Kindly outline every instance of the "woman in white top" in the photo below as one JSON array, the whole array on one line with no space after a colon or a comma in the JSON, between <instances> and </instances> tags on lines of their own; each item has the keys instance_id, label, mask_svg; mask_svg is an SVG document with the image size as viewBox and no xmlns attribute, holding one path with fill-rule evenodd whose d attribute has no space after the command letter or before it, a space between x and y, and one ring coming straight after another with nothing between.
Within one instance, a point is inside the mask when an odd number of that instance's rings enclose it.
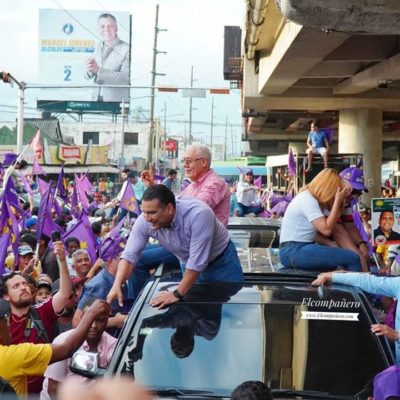
<instances>
[{"instance_id":1,"label":"woman in white top","mask_svg":"<svg viewBox=\"0 0 400 400\"><path fill-rule=\"evenodd\" d=\"M260 204L256 204L259 199L258 198L257 191L260 189L254 185L254 175L252 169L248 169L244 176L244 180L238 183L236 191L236 195L238 203L234 215L237 216L242 217L246 214L253 213L257 215L265 210L263 208Z\"/></svg>"},{"instance_id":2,"label":"woman in white top","mask_svg":"<svg viewBox=\"0 0 400 400\"><path fill-rule=\"evenodd\" d=\"M333 269L339 266L351 271L361 271L360 256L351 250L320 245L315 243L315 237L318 232L327 237L331 236L334 227L342 211L345 198L350 194L351 188L341 179L336 170L327 167L317 175L292 201L289 205L282 221L280 240L280 255L281 263L287 267L307 269ZM324 208L330 210L329 216L325 216L323 212Z\"/></svg>"}]
</instances>

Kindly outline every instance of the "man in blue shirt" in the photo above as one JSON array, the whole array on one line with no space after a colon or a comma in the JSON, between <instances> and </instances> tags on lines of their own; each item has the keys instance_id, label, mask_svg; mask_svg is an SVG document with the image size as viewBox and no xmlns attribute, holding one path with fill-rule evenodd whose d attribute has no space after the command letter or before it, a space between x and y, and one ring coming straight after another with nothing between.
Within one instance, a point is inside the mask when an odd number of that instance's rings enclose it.
<instances>
[{"instance_id":1,"label":"man in blue shirt","mask_svg":"<svg viewBox=\"0 0 400 400\"><path fill-rule=\"evenodd\" d=\"M314 119L311 123L311 129L308 136L307 143L308 148L306 150L308 162L308 166L306 172L310 171L312 169L312 165L314 154L320 154L323 159L324 163L324 168L328 168L329 144L329 142L324 131L319 130L320 124L318 120Z\"/></svg>"},{"instance_id":2,"label":"man in blue shirt","mask_svg":"<svg viewBox=\"0 0 400 400\"><path fill-rule=\"evenodd\" d=\"M175 169L171 169L168 171L168 175L162 182L162 184L166 186L168 189L172 190L172 186L177 176L177 172Z\"/></svg>"}]
</instances>

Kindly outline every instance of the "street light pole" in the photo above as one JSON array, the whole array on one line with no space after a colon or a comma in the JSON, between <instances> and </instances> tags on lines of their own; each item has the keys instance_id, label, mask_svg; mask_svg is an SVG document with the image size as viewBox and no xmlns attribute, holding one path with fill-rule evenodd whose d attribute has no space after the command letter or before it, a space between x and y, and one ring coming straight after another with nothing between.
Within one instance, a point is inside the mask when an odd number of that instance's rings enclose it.
<instances>
[{"instance_id":1,"label":"street light pole","mask_svg":"<svg viewBox=\"0 0 400 400\"><path fill-rule=\"evenodd\" d=\"M193 94L191 89L190 93L189 104L189 145L191 145L192 141L192 102ZM193 66L191 66L191 72L190 87L193 88Z\"/></svg>"},{"instance_id":2,"label":"street light pole","mask_svg":"<svg viewBox=\"0 0 400 400\"><path fill-rule=\"evenodd\" d=\"M212 97L211 114L211 119L210 136L210 147L211 155L213 155L213 128L214 122L213 124L214 114L214 97Z\"/></svg>"},{"instance_id":3,"label":"street light pole","mask_svg":"<svg viewBox=\"0 0 400 400\"><path fill-rule=\"evenodd\" d=\"M121 145L122 143L121 152L121 165L122 163L124 167L126 166L124 153L125 141L125 131L124 133L125 127L125 101L126 100L122 99L122 129L121 127L122 132Z\"/></svg>"}]
</instances>

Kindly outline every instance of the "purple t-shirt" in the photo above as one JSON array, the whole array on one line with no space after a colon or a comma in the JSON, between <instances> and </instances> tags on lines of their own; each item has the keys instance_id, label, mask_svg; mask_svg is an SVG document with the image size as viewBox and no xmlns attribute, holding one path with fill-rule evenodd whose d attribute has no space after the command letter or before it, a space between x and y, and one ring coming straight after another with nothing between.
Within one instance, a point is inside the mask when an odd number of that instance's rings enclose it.
<instances>
[{"instance_id":1,"label":"purple t-shirt","mask_svg":"<svg viewBox=\"0 0 400 400\"><path fill-rule=\"evenodd\" d=\"M151 237L159 241L160 245L177 256L180 260L186 264L186 268L198 271L204 270L210 262L220 255L227 246L230 239L227 230L221 222L217 220L211 208L202 201L195 199L178 199L176 202L176 212L170 227L154 230L148 222L144 219L143 214L140 215L133 226L125 249L121 257L135 266L139 259L142 251Z\"/></svg>"}]
</instances>

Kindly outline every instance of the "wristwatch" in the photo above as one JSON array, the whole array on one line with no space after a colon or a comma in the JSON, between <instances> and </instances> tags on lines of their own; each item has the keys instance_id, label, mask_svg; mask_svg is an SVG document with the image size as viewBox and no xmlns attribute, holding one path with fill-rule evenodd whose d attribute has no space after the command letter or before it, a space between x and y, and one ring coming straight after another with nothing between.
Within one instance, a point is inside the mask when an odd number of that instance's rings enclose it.
<instances>
[{"instance_id":1,"label":"wristwatch","mask_svg":"<svg viewBox=\"0 0 400 400\"><path fill-rule=\"evenodd\" d=\"M176 289L172 292L174 296L180 300L182 300L184 296L180 293L178 289Z\"/></svg>"}]
</instances>

